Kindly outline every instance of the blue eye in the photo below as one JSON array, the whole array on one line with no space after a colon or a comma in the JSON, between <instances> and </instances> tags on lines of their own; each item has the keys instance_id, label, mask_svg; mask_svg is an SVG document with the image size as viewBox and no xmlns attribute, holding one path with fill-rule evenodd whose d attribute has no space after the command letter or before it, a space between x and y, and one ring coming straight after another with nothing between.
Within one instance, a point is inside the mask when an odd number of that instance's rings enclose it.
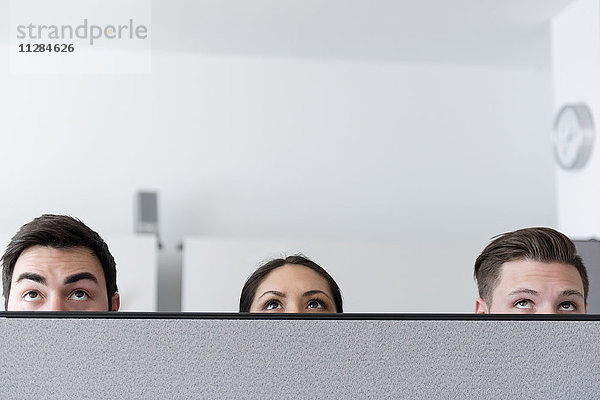
<instances>
[{"instance_id":1,"label":"blue eye","mask_svg":"<svg viewBox=\"0 0 600 400\"><path fill-rule=\"evenodd\" d=\"M571 302L567 302L564 302L559 305L559 310L562 311L575 311L576 309L576 305Z\"/></svg>"},{"instance_id":2,"label":"blue eye","mask_svg":"<svg viewBox=\"0 0 600 400\"><path fill-rule=\"evenodd\" d=\"M85 291L81 290L75 290L69 297L70 299L78 301L88 300L89 298L89 296Z\"/></svg>"},{"instance_id":3,"label":"blue eye","mask_svg":"<svg viewBox=\"0 0 600 400\"><path fill-rule=\"evenodd\" d=\"M518 308L523 309L527 309L532 308L532 302L529 300L523 299L525 300L520 300L515 303L515 307Z\"/></svg>"}]
</instances>

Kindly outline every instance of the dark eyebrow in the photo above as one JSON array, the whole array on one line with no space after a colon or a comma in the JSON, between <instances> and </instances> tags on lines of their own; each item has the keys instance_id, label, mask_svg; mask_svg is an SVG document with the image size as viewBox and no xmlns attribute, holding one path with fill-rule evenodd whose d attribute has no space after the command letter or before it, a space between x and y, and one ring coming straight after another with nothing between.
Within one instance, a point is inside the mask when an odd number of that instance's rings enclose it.
<instances>
[{"instance_id":1,"label":"dark eyebrow","mask_svg":"<svg viewBox=\"0 0 600 400\"><path fill-rule=\"evenodd\" d=\"M76 282L80 280L87 279L94 281L95 283L99 283L96 277L92 274L88 272L82 272L75 274L71 275L66 278L65 279L64 284L70 284Z\"/></svg>"},{"instance_id":2,"label":"dark eyebrow","mask_svg":"<svg viewBox=\"0 0 600 400\"><path fill-rule=\"evenodd\" d=\"M327 298L331 299L331 298L328 294L323 291L319 290L310 290L312 291L308 291L303 294L303 297L306 297L311 296L317 294L322 294L326 296Z\"/></svg>"},{"instance_id":3,"label":"dark eyebrow","mask_svg":"<svg viewBox=\"0 0 600 400\"><path fill-rule=\"evenodd\" d=\"M509 293L509 295L522 294L528 294L534 296L540 295L538 294L540 293L536 291L531 289L521 288L519 289L517 289Z\"/></svg>"},{"instance_id":4,"label":"dark eyebrow","mask_svg":"<svg viewBox=\"0 0 600 400\"><path fill-rule=\"evenodd\" d=\"M287 296L284 293L276 291L266 291L268 292L264 292L258 299L262 298L264 295L269 294L273 294L279 297L281 297L285 298Z\"/></svg>"},{"instance_id":5,"label":"dark eyebrow","mask_svg":"<svg viewBox=\"0 0 600 400\"><path fill-rule=\"evenodd\" d=\"M579 297L584 298L583 294L577 290L571 289L567 290L563 290L565 291L561 292L561 296L575 296Z\"/></svg>"},{"instance_id":6,"label":"dark eyebrow","mask_svg":"<svg viewBox=\"0 0 600 400\"><path fill-rule=\"evenodd\" d=\"M29 280L40 283L40 284L47 285L47 283L46 278L38 274L25 272L25 273L20 274L16 281L16 283L26 279Z\"/></svg>"}]
</instances>

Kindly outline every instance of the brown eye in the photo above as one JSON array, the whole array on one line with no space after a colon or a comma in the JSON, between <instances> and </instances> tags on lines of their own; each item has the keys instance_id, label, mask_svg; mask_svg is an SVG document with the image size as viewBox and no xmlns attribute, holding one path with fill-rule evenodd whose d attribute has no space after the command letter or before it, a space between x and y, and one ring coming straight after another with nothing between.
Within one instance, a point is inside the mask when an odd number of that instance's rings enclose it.
<instances>
[{"instance_id":1,"label":"brown eye","mask_svg":"<svg viewBox=\"0 0 600 400\"><path fill-rule=\"evenodd\" d=\"M271 300L265 304L265 309L267 310L271 310L275 309L282 308L281 303L277 301L273 300Z\"/></svg>"},{"instance_id":2,"label":"brown eye","mask_svg":"<svg viewBox=\"0 0 600 400\"><path fill-rule=\"evenodd\" d=\"M37 300L41 297L38 291L30 291L26 293L25 292L24 299L26 301L33 301Z\"/></svg>"},{"instance_id":3,"label":"brown eye","mask_svg":"<svg viewBox=\"0 0 600 400\"><path fill-rule=\"evenodd\" d=\"M312 300L307 304L307 308L312 309L326 308L324 304L319 300L314 299L316 300Z\"/></svg>"},{"instance_id":4,"label":"brown eye","mask_svg":"<svg viewBox=\"0 0 600 400\"><path fill-rule=\"evenodd\" d=\"M69 298L73 300L80 301L89 299L89 296L85 291L81 290L76 290L71 294Z\"/></svg>"}]
</instances>

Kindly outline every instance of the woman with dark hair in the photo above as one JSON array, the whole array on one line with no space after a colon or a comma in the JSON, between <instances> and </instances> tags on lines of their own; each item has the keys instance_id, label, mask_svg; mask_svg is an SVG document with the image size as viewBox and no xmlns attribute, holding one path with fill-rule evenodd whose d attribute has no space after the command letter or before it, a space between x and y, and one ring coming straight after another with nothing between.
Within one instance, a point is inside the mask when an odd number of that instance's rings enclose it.
<instances>
[{"instance_id":1,"label":"woman with dark hair","mask_svg":"<svg viewBox=\"0 0 600 400\"><path fill-rule=\"evenodd\" d=\"M312 312L343 313L342 299L339 287L332 277L321 267L304 256L296 255L272 260L257 269L247 280L241 292L239 312L272 312L303 313Z\"/></svg>"}]
</instances>

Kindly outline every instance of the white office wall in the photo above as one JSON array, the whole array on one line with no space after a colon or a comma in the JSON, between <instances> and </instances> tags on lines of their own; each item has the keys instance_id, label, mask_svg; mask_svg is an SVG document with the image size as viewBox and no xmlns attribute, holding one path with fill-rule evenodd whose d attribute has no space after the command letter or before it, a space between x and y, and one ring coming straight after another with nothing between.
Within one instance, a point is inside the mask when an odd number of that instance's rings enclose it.
<instances>
[{"instance_id":1,"label":"white office wall","mask_svg":"<svg viewBox=\"0 0 600 400\"><path fill-rule=\"evenodd\" d=\"M121 299L120 311L135 311L144 312L157 311L158 285L158 250L156 237L149 235L105 235L104 239L108 244L111 252L117 264L117 284Z\"/></svg>"},{"instance_id":2,"label":"white office wall","mask_svg":"<svg viewBox=\"0 0 600 400\"><path fill-rule=\"evenodd\" d=\"M584 102L589 106L594 118L597 137L600 121L600 49L600 2L596 0L578 0L570 5L552 20L553 98L553 108L557 113L564 104ZM557 183L558 226L565 233L577 238L600 238L600 189L598 185L600 178L600 153L598 149L599 142L596 136L595 147L586 166L579 170L564 171L556 166Z\"/></svg>"},{"instance_id":3,"label":"white office wall","mask_svg":"<svg viewBox=\"0 0 600 400\"><path fill-rule=\"evenodd\" d=\"M42 211L71 212L104 232L129 233L133 225L133 192L138 188L157 188L161 193L161 217L165 239L176 240L186 234L328 236L427 239L432 236L479 237L516 226L554 223L553 177L549 138L550 112L549 71L442 65L415 65L222 57L155 52L152 75L47 76L9 75L5 69L0 76L2 121L0 172L5 195L0 198L0 208L7 210L0 223L9 232Z\"/></svg>"}]
</instances>

